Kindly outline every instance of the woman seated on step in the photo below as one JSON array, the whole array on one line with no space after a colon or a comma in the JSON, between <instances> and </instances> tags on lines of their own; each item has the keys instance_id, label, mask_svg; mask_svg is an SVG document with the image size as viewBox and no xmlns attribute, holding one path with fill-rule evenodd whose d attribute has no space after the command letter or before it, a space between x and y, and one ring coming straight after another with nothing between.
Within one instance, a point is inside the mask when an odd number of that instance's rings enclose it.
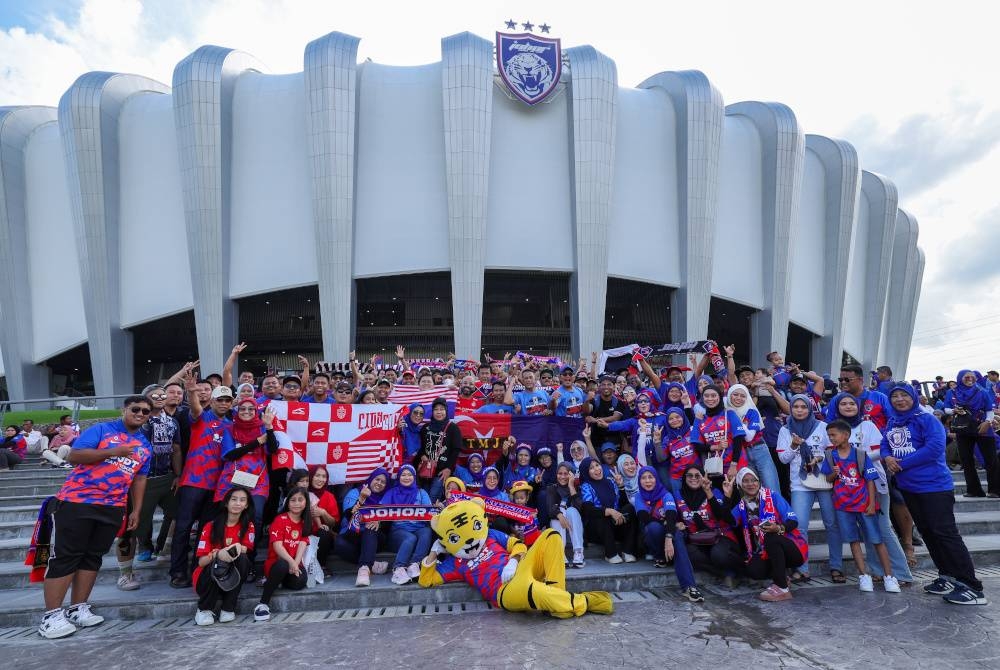
<instances>
[{"instance_id":1,"label":"woman seated on step","mask_svg":"<svg viewBox=\"0 0 1000 670\"><path fill-rule=\"evenodd\" d=\"M195 617L196 624L202 626L214 624L217 620L223 624L235 619L235 610L244 580L252 566L247 554L253 548L255 540L254 505L250 490L241 486L233 486L225 495L220 504L220 513L202 529L196 552L197 563L192 579L198 598L198 610Z\"/></svg>"}]
</instances>

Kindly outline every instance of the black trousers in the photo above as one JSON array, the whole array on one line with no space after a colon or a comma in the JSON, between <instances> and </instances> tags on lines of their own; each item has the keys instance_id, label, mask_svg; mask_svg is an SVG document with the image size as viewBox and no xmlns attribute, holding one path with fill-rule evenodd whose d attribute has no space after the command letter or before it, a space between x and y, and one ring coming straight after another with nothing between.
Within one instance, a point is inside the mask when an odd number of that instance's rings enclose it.
<instances>
[{"instance_id":1,"label":"black trousers","mask_svg":"<svg viewBox=\"0 0 1000 670\"><path fill-rule=\"evenodd\" d=\"M280 501L286 485L289 472L287 468L271 470L269 474L269 495L264 510L263 520L265 525L269 525L277 515ZM266 537L262 531L258 531L261 536Z\"/></svg>"},{"instance_id":2,"label":"black trousers","mask_svg":"<svg viewBox=\"0 0 1000 670\"><path fill-rule=\"evenodd\" d=\"M768 555L768 559L763 559L758 555L754 556L747 565L747 574L754 579L764 579L770 577L774 584L782 588L787 588L788 584L786 572L787 569L801 566L804 561L799 549L792 540L784 536L773 533L766 533L764 539L764 547Z\"/></svg>"},{"instance_id":3,"label":"black trousers","mask_svg":"<svg viewBox=\"0 0 1000 670\"><path fill-rule=\"evenodd\" d=\"M733 574L743 569L743 558L738 544L727 537L721 537L715 545L696 545L689 542L686 545L691 563L694 569L718 575Z\"/></svg>"},{"instance_id":4,"label":"black trousers","mask_svg":"<svg viewBox=\"0 0 1000 670\"><path fill-rule=\"evenodd\" d=\"M902 495L935 565L940 575L950 577L978 591L983 590L982 582L976 578L974 564L966 546L958 530L954 515L954 492L912 493L901 489Z\"/></svg>"},{"instance_id":5,"label":"black trousers","mask_svg":"<svg viewBox=\"0 0 1000 670\"><path fill-rule=\"evenodd\" d=\"M988 492L1000 494L1000 481L996 451L996 445L992 435L957 435L956 438L958 451L967 486L967 492L972 495L981 496L985 495L977 472L974 451L977 444L982 455L986 472Z\"/></svg>"},{"instance_id":6,"label":"black trousers","mask_svg":"<svg viewBox=\"0 0 1000 670\"><path fill-rule=\"evenodd\" d=\"M245 553L239 555L235 561L236 567L241 577L240 582L235 588L229 591L223 591L211 576L211 564L202 570L195 588L199 597L197 609L211 611L216 613L220 610L234 613L242 587L244 579L251 568L251 562Z\"/></svg>"},{"instance_id":7,"label":"black trousers","mask_svg":"<svg viewBox=\"0 0 1000 670\"><path fill-rule=\"evenodd\" d=\"M602 544L605 550L605 558L610 558L622 552L638 556L637 541L637 526L635 514L626 514L626 522L620 525L615 525L612 519L604 515L604 510L588 506L585 511L584 529L586 539Z\"/></svg>"},{"instance_id":8,"label":"black trousers","mask_svg":"<svg viewBox=\"0 0 1000 670\"><path fill-rule=\"evenodd\" d=\"M260 602L268 605L276 589L280 586L290 590L301 590L305 588L307 583L306 569L300 567L299 575L295 576L290 573L290 567L287 561L279 558L272 566L266 580Z\"/></svg>"}]
</instances>

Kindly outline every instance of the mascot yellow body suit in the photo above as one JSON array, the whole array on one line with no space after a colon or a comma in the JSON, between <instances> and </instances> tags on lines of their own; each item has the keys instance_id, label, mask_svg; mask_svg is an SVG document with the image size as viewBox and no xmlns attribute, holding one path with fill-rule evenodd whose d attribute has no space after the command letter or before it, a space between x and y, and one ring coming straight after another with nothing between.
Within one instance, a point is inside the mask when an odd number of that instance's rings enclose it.
<instances>
[{"instance_id":1,"label":"mascot yellow body suit","mask_svg":"<svg viewBox=\"0 0 1000 670\"><path fill-rule=\"evenodd\" d=\"M612 600L608 592L571 593L565 589L565 551L562 537L552 529L543 531L530 549L515 538L488 528L483 501L477 499L452 503L431 520L431 525L438 538L427 557L421 563L420 586L429 587L452 581L464 581L478 590L485 599L505 610L516 612L540 611L559 618L580 616L587 612L609 614L614 610Z\"/></svg>"}]
</instances>

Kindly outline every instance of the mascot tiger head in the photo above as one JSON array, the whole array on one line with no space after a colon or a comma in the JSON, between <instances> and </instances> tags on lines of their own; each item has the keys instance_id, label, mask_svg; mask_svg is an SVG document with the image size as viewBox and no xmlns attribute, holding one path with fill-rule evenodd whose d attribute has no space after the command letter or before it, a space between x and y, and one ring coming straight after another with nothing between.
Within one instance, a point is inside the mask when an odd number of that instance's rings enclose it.
<instances>
[{"instance_id":1,"label":"mascot tiger head","mask_svg":"<svg viewBox=\"0 0 1000 670\"><path fill-rule=\"evenodd\" d=\"M489 528L487 522L485 511L485 504L482 498L451 503L444 508L431 521L431 526L445 548L454 557L469 560L477 556L485 545Z\"/></svg>"},{"instance_id":2,"label":"mascot tiger head","mask_svg":"<svg viewBox=\"0 0 1000 670\"><path fill-rule=\"evenodd\" d=\"M524 94L532 98L539 95L550 86L554 78L554 72L547 62L536 54L523 52L515 55L506 62L504 68L508 78L520 88Z\"/></svg>"}]
</instances>

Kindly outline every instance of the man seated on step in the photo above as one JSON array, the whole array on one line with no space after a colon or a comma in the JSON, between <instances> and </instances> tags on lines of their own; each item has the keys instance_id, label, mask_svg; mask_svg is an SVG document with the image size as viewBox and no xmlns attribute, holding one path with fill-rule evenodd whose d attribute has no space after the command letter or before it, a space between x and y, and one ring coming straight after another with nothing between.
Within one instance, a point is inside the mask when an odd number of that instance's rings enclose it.
<instances>
[{"instance_id":1,"label":"man seated on step","mask_svg":"<svg viewBox=\"0 0 1000 670\"><path fill-rule=\"evenodd\" d=\"M98 424L86 430L72 445L69 462L76 466L47 508L52 520L53 545L46 572L44 586L45 614L38 633L49 640L73 634L78 628L98 625L104 621L103 617L93 613L87 602L103 560L123 523L129 531L136 528L143 499L152 448L140 430L152 411L150 400L140 396L129 396L124 400L122 419ZM125 508L130 489L134 506L126 521ZM71 606L64 610L61 605L72 585Z\"/></svg>"}]
</instances>

